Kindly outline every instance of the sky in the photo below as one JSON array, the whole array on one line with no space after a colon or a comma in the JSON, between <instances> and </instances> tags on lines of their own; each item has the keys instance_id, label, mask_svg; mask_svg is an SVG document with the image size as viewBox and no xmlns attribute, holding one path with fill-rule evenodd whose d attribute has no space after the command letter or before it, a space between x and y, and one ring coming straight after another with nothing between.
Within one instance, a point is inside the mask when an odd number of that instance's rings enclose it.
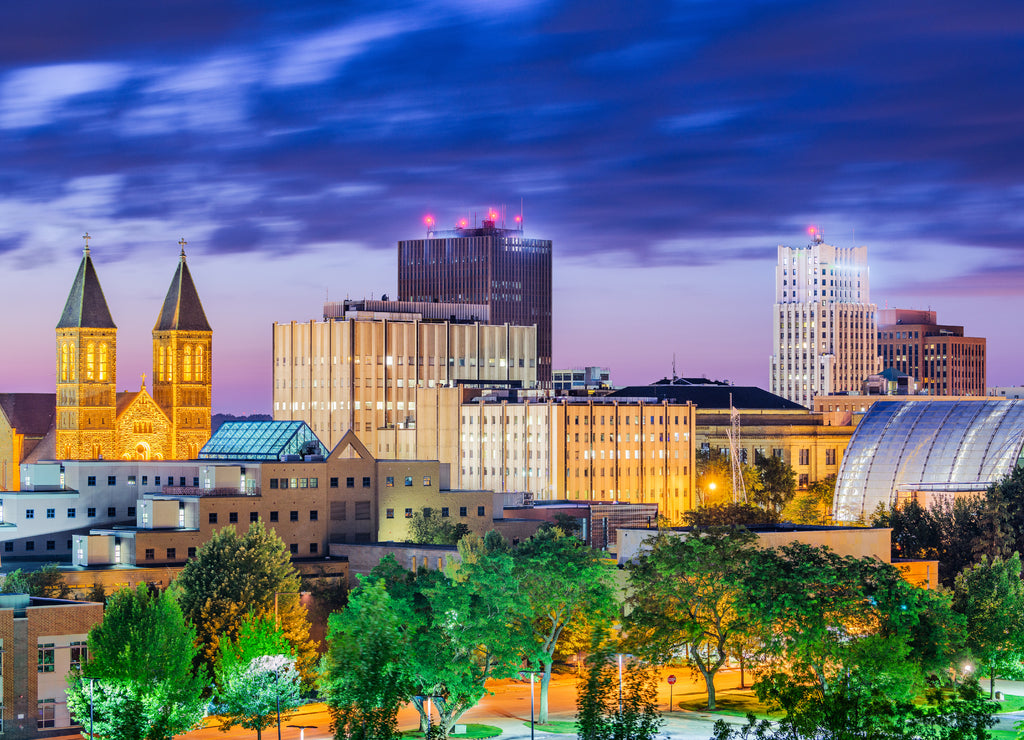
<instances>
[{"instance_id":1,"label":"sky","mask_svg":"<svg viewBox=\"0 0 1024 740\"><path fill-rule=\"evenodd\" d=\"M192 272L214 331L214 412L268 412L272 403L271 323L319 318L323 301L396 294L396 242L422 235L426 213L444 226L496 206L523 212L526 235L554 240L554 365L607 365L616 384L648 382L676 371L767 387L776 246L806 244L808 224L818 224L829 244L868 246L872 300L881 307L933 308L942 323L964 324L968 335L988 337L988 385L1024 384L1020 317L1024 312L1024 8L1018 0L604 2L599 0L220 1L42 0L0 6L0 391L53 391L54 331L89 231L96 268L118 328L118 387L134 389L152 369L150 335L185 237Z\"/></svg>"}]
</instances>

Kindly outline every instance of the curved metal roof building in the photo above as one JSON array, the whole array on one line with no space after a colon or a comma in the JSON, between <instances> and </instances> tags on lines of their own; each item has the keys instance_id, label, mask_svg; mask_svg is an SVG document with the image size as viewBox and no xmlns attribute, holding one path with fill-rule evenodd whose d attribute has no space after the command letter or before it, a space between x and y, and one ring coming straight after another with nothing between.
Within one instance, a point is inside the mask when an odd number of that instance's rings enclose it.
<instances>
[{"instance_id":1,"label":"curved metal roof building","mask_svg":"<svg viewBox=\"0 0 1024 740\"><path fill-rule=\"evenodd\" d=\"M880 503L890 507L900 491L933 490L958 491L983 489L1024 463L1024 400L971 400L939 401L923 400L876 401L855 430L843 458L837 480L833 511L835 520L848 522L870 517Z\"/></svg>"}]
</instances>

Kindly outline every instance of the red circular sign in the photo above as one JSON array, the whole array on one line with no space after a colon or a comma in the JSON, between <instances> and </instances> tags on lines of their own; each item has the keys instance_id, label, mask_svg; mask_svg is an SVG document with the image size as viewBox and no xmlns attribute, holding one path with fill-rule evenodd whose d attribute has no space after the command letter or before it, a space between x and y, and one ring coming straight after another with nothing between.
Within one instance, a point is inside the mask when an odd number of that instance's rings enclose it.
<instances>
[{"instance_id":1,"label":"red circular sign","mask_svg":"<svg viewBox=\"0 0 1024 740\"><path fill-rule=\"evenodd\" d=\"M675 683L676 681L676 676L674 675L669 675L667 678L667 683L671 685Z\"/></svg>"}]
</instances>

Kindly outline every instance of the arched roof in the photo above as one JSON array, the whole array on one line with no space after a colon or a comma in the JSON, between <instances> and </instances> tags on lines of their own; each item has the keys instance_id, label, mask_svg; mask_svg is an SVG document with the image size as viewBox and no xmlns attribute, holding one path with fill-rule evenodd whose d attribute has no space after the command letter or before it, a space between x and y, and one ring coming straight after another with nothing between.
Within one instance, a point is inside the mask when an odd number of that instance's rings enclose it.
<instances>
[{"instance_id":1,"label":"arched roof","mask_svg":"<svg viewBox=\"0 0 1024 740\"><path fill-rule=\"evenodd\" d=\"M876 401L858 425L847 447L838 476L834 504L834 516L837 521L854 521L871 515L880 503L891 506L897 490L940 485L969 489L1001 479L1019 465L1024 444L1024 400L965 400L943 401L923 400Z\"/></svg>"}]
</instances>

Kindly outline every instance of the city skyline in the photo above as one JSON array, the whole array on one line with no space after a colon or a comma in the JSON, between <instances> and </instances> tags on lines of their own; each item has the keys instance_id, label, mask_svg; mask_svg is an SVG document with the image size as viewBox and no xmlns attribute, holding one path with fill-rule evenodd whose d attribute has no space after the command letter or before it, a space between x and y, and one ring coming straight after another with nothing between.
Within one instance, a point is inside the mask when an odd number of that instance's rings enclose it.
<instances>
[{"instance_id":1,"label":"city skyline","mask_svg":"<svg viewBox=\"0 0 1024 740\"><path fill-rule=\"evenodd\" d=\"M213 411L270 412L272 322L317 319L324 300L397 294L396 242L422 237L427 213L442 227L505 204L512 215L524 204L524 235L554 241L554 366L610 366L615 384L648 382L677 371L768 387L775 247L802 245L808 224L819 224L829 244L867 247L874 301L879 307L933 309L974 336L988 337L989 385L1019 385L1024 352L1014 341L1015 317L1024 307L1019 213L1022 196L1021 8L1009 2L881 4L808 3L622 6L510 0L486 5L454 0L390 6L301 2L287 9L181 2L173 10L116 2L92 9L68 1L0 9L10 43L0 51L0 208L5 227L0 239L0 390L49 392L54 386L54 330L88 230L97 270L119 330L119 387L132 389L151 365L148 336L184 235L195 280L215 333ZM637 312L653 317L648 332L626 331Z\"/></svg>"}]
</instances>

